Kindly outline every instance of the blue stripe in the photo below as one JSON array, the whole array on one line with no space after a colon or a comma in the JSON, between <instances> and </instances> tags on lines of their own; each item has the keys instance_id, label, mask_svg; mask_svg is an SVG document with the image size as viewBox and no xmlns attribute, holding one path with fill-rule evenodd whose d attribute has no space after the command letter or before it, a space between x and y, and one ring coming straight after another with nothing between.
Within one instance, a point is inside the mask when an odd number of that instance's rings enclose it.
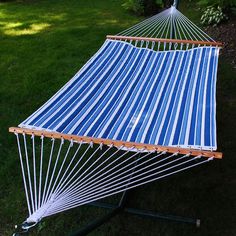
<instances>
[{"instance_id":1,"label":"blue stripe","mask_svg":"<svg viewBox=\"0 0 236 236\"><path fill-rule=\"evenodd\" d=\"M201 70L203 67L206 53L206 49L204 47L202 54L200 65L200 71L198 76L197 81L195 92L193 107L191 123L190 129L189 144L191 146L195 144L194 140L195 138L195 126L197 117L196 115L197 113L199 92L200 88L200 81L202 74L202 70Z\"/></svg>"},{"instance_id":2,"label":"blue stripe","mask_svg":"<svg viewBox=\"0 0 236 236\"><path fill-rule=\"evenodd\" d=\"M122 139L126 140L132 128L133 122L132 118L135 117L135 112L142 98L146 88L148 86L149 80L145 80L145 77L146 73L150 68L150 62L151 64L154 56L155 56L153 53L149 55L142 69L140 76L139 83L135 90L133 92L129 99L129 103L128 101L126 107L123 111L123 115L127 115L125 114L129 111L128 110L140 89L139 90L139 85L144 81L145 81L143 89L139 94L135 103L132 109L123 125L123 126L119 133L117 137L118 140Z\"/></svg>"},{"instance_id":3,"label":"blue stripe","mask_svg":"<svg viewBox=\"0 0 236 236\"><path fill-rule=\"evenodd\" d=\"M166 134L167 130L167 126L170 120L171 112L172 111L175 98L175 97L180 80L179 81L179 76L176 78L176 83L175 83L170 102L169 106L166 108L168 109L167 112L163 126L158 143L159 142L161 144L167 145L165 144L164 143L164 138ZM178 70L180 61L183 56L183 52L180 52L180 56L178 58L177 63L176 61L175 66L173 74L171 78L172 81L175 81L174 77L176 76L177 70Z\"/></svg>"},{"instance_id":4,"label":"blue stripe","mask_svg":"<svg viewBox=\"0 0 236 236\"><path fill-rule=\"evenodd\" d=\"M199 97L197 105L198 109L197 110L197 117L195 126L196 128L195 145L201 145L201 140L202 126L202 122L203 106L204 88L205 81L207 78L206 79L207 68L209 57L209 51L211 50L207 50L205 57L207 59L208 59L203 65L202 71L203 73L201 77L199 93Z\"/></svg>"},{"instance_id":5,"label":"blue stripe","mask_svg":"<svg viewBox=\"0 0 236 236\"><path fill-rule=\"evenodd\" d=\"M187 71L188 75L186 83L184 90L183 98L182 101L180 111L178 115L178 120L175 132L175 134L173 142L174 145L181 145L180 141L179 143L180 130L182 125L183 116L184 108L185 110L186 98L190 81L191 75L193 70L193 66L195 61L196 53L196 51L193 51L193 58L192 58L189 71Z\"/></svg>"},{"instance_id":6,"label":"blue stripe","mask_svg":"<svg viewBox=\"0 0 236 236\"><path fill-rule=\"evenodd\" d=\"M152 133L152 140L154 140L150 142L155 142L157 133L161 124L161 122L167 107L167 104L172 85L173 85L174 80L172 77L173 74L177 65L176 64L179 54L177 51L175 55L173 54L174 59L172 67L169 74L168 73L167 82L164 88L164 92L162 96L159 104L161 105L159 112L158 110L158 115L157 119L154 119L155 123ZM161 146L163 141L163 139L161 143L159 138L158 142Z\"/></svg>"},{"instance_id":7,"label":"blue stripe","mask_svg":"<svg viewBox=\"0 0 236 236\"><path fill-rule=\"evenodd\" d=\"M160 108L162 104L162 103L166 88L167 88L168 82L169 81L165 81L161 78L165 77L165 72L169 69L168 66L168 61L170 62L172 58L173 54L172 54L169 52L168 52L164 62L164 66L163 66L161 71L160 73L161 83L167 82L167 83L165 83L163 91L162 91L160 100L156 109L156 111L150 126L146 137L145 138L145 143L152 143L151 139L151 135L154 128L155 123L159 113ZM157 92L159 91L154 91Z\"/></svg>"},{"instance_id":8,"label":"blue stripe","mask_svg":"<svg viewBox=\"0 0 236 236\"><path fill-rule=\"evenodd\" d=\"M108 136L110 130L115 123L116 121L119 117L122 112L122 111L125 107L125 106L129 99L133 91L138 83L138 78L133 84L122 104L122 106L116 111L116 115L112 120L109 125L107 130L106 131L103 135L102 137L105 138ZM140 63L142 62L141 58L143 58L140 56L144 54L145 57L145 50L141 50L141 52L139 56L137 67L136 66L135 71L133 70L135 69L131 70L134 72L134 74L133 72L132 78L137 74L135 73L136 72L139 68ZM90 132L89 135L91 134ZM110 138L112 137L107 137ZM143 69L142 70L143 72Z\"/></svg>"}]
</instances>

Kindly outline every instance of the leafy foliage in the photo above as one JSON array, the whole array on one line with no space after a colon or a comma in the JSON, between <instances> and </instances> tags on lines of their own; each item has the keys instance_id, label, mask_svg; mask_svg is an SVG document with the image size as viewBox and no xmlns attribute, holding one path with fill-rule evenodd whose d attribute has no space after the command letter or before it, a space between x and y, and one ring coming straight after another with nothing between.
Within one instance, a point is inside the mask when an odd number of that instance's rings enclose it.
<instances>
[{"instance_id":1,"label":"leafy foliage","mask_svg":"<svg viewBox=\"0 0 236 236\"><path fill-rule=\"evenodd\" d=\"M162 8L169 5L169 1L165 0L125 0L123 4L122 5L125 9L133 12L137 15L152 15L158 12L160 8Z\"/></svg>"},{"instance_id":2,"label":"leafy foliage","mask_svg":"<svg viewBox=\"0 0 236 236\"><path fill-rule=\"evenodd\" d=\"M216 25L223 21L227 19L227 16L223 13L222 8L218 6L219 7L210 6L206 8L206 9L201 17L201 22L202 24L213 25L211 24Z\"/></svg>"},{"instance_id":3,"label":"leafy foliage","mask_svg":"<svg viewBox=\"0 0 236 236\"><path fill-rule=\"evenodd\" d=\"M133 12L138 15L143 15L144 13L144 9L143 0L127 0L121 5L127 10L129 10Z\"/></svg>"},{"instance_id":4,"label":"leafy foliage","mask_svg":"<svg viewBox=\"0 0 236 236\"><path fill-rule=\"evenodd\" d=\"M163 7L164 5L164 4L163 0L155 0L156 5L160 7Z\"/></svg>"}]
</instances>

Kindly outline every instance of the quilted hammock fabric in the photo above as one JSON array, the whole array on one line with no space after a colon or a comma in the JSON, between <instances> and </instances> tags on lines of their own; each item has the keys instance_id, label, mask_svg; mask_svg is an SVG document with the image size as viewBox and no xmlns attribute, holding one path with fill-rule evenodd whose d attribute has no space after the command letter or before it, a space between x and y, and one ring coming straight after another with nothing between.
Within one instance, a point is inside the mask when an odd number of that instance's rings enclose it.
<instances>
[{"instance_id":1,"label":"quilted hammock fabric","mask_svg":"<svg viewBox=\"0 0 236 236\"><path fill-rule=\"evenodd\" d=\"M100 49L81 69L71 80L40 108L19 125L21 127L52 131L67 134L136 142L169 146L177 146L185 148L193 148L207 150L216 150L216 84L219 47L200 47L187 50L156 51L146 48L136 47L127 42L112 40L106 40Z\"/></svg>"}]
</instances>

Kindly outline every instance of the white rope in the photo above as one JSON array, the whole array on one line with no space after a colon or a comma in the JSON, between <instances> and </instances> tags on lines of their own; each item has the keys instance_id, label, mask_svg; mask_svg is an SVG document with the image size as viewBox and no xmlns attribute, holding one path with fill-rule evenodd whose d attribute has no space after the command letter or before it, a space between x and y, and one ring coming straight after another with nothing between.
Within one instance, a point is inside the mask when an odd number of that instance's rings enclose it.
<instances>
[{"instance_id":1,"label":"white rope","mask_svg":"<svg viewBox=\"0 0 236 236\"><path fill-rule=\"evenodd\" d=\"M55 143L55 139L53 138L50 140L52 141L50 155L48 165L46 177L44 185L43 195L42 200L42 204L46 203L45 202L45 197L47 185L49 176L50 168L51 165L53 152Z\"/></svg>"},{"instance_id":2,"label":"white rope","mask_svg":"<svg viewBox=\"0 0 236 236\"><path fill-rule=\"evenodd\" d=\"M57 174L57 176L55 180L52 188L49 194L48 198L49 200L52 196L53 192L58 180L62 170L66 161L72 146L73 146L73 141L71 141L68 146L67 151L63 159L63 161L59 170Z\"/></svg>"},{"instance_id":3,"label":"white rope","mask_svg":"<svg viewBox=\"0 0 236 236\"><path fill-rule=\"evenodd\" d=\"M199 39L196 34L193 33L195 32L191 30L192 28L191 24L190 26L189 26L186 21L183 20L182 16L179 17L181 26L183 31L185 31L188 36L186 39L190 38L192 40L197 40Z\"/></svg>"},{"instance_id":4,"label":"white rope","mask_svg":"<svg viewBox=\"0 0 236 236\"><path fill-rule=\"evenodd\" d=\"M41 139L41 148L40 163L40 168L39 183L39 187L38 191L39 195L38 200L38 207L41 207L41 195L42 179L43 163L43 157L44 141L44 137L42 134Z\"/></svg>"},{"instance_id":5,"label":"white rope","mask_svg":"<svg viewBox=\"0 0 236 236\"><path fill-rule=\"evenodd\" d=\"M90 156L82 165L74 174L68 182L67 184L69 184L69 182L71 182L78 174L89 161L98 151L100 148L100 146L96 149L95 150L92 154L91 156L90 154ZM70 186L74 186L72 185L76 182L74 181L71 183L70 184L68 188L70 188ZM88 149L90 146L86 149L88 150ZM62 190L64 189L63 187Z\"/></svg>"},{"instance_id":6,"label":"white rope","mask_svg":"<svg viewBox=\"0 0 236 236\"><path fill-rule=\"evenodd\" d=\"M106 169L114 163L116 162L124 156L129 152L131 151L129 150L126 151L126 152L114 160L114 161L107 165L95 174L95 175L99 175L98 179L100 177L101 177L100 173L105 169ZM76 178L73 182L74 184L80 177L80 176ZM67 186L67 190L69 190L69 189L71 186L71 184L68 188ZM60 195L59 194L59 192L56 192L57 195L56 196ZM63 186L65 187L61 190L64 190L66 186ZM136 155L136 154L137 153L133 154Z\"/></svg>"},{"instance_id":7,"label":"white rope","mask_svg":"<svg viewBox=\"0 0 236 236\"><path fill-rule=\"evenodd\" d=\"M32 211L35 211L36 210L35 207L33 193L32 186L31 177L29 165L29 161L27 147L25 133L23 133L24 147L26 160L26 164L27 170L28 180L30 191L31 201L32 207Z\"/></svg>"},{"instance_id":8,"label":"white rope","mask_svg":"<svg viewBox=\"0 0 236 236\"><path fill-rule=\"evenodd\" d=\"M155 32L159 32L159 29L163 24L166 20L166 16L162 17L155 22L151 25L148 28L148 32L147 29L143 29L138 36L140 35L141 36L145 35L147 37L155 37L154 31Z\"/></svg>"},{"instance_id":9,"label":"white rope","mask_svg":"<svg viewBox=\"0 0 236 236\"><path fill-rule=\"evenodd\" d=\"M123 146L113 151L113 146L104 149L99 156L95 155L102 149L102 143L94 149L92 143L86 145L83 153L79 154L79 150L81 150L82 142L78 143L78 147L72 152L72 148L74 144L73 140L70 141L62 155L63 139L61 139L54 161L53 154L55 147L55 140L52 138L50 155L47 162L49 167L46 172L43 171L44 161L46 161L43 156L44 152L44 144L45 138L41 136L39 169L38 176L36 173L34 162L36 166L35 137L32 137L33 155L32 172L36 177L36 181L32 182L31 177L30 165L27 148L26 134L23 134L26 169L25 171L22 155L18 133L17 136L17 141L26 196L29 214L28 222L36 221L37 223L42 218L92 201L124 191L155 180L160 179L179 172L208 161L211 159L192 164L192 162L201 157L187 158L190 154L175 157L178 153L168 155L161 158L167 152L155 153L155 151L145 153L138 158L134 158L145 150L134 151L134 147L124 151ZM35 197L35 188L33 192L32 186L37 187L38 196ZM37 179L40 181L37 186ZM27 177L29 185L27 185ZM43 181L45 175L45 181ZM27 176L25 175L26 170Z\"/></svg>"},{"instance_id":10,"label":"white rope","mask_svg":"<svg viewBox=\"0 0 236 236\"><path fill-rule=\"evenodd\" d=\"M164 155L164 153L160 153L162 154L157 155L150 159L142 163L136 165L138 166L131 168L118 174L117 173L130 166L130 163L129 165L122 168L119 168L117 171L113 172L109 175L105 176L105 178L100 179L96 182L89 183L88 187L87 188L83 188L82 187L82 191L78 191L81 190L81 189L75 189L74 191L63 196L62 197L66 196L66 198L69 198L71 194L72 196L79 195L80 197L84 195L82 194L89 194L94 192L97 191L102 188L103 189L108 187L109 185L117 182L120 183L120 181L126 178L128 176L121 176L131 171L140 166L144 165L162 155ZM177 154L172 154L163 159L156 162L150 165L134 171L133 174L133 175L139 172L141 172L148 168L149 168L154 165L158 164L167 160L176 155ZM181 158L178 158L173 161L159 166L158 168L161 168L165 166L175 162L179 160ZM116 178L118 178L118 180L111 181ZM132 164L136 161L134 160L131 164ZM95 188L91 188L94 186L95 186ZM186 156L182 157L183 158ZM142 172L141 175L143 174Z\"/></svg>"},{"instance_id":11,"label":"white rope","mask_svg":"<svg viewBox=\"0 0 236 236\"><path fill-rule=\"evenodd\" d=\"M129 181L131 183L135 183L142 180L154 175L159 174L163 172L165 172L170 169L176 168L176 167L187 163L197 158L193 158L193 159L188 160L179 164L177 164L175 165L150 175L148 177L144 175L151 172L161 168L159 166L154 169L153 169L143 172L141 171L143 171L144 168L139 170L138 172L141 172L143 173L140 174L136 176L132 176L132 178L121 181L123 178L118 179L115 183L115 184L108 186L110 185L104 185L102 189L98 190L94 193L96 195L83 195L79 194L77 197L76 195L71 197L72 198L68 198L68 196L66 196L66 204L67 204L71 202L78 201L78 202L82 200L83 201L95 196L96 198L99 194L103 194L104 189L106 194L107 193L111 190L115 190L121 187L116 187L123 183L122 187L126 186L127 183L125 182ZM132 182L131 181L132 179L136 179L138 177L142 177L140 178ZM180 158L182 159L186 157L186 156L182 157ZM135 173L136 171L132 172ZM56 202L59 203L59 201ZM68 200L71 199L70 201ZM145 176L143 177L141 176Z\"/></svg>"},{"instance_id":12,"label":"white rope","mask_svg":"<svg viewBox=\"0 0 236 236\"><path fill-rule=\"evenodd\" d=\"M58 207L56 203L52 206L52 208L48 210L47 216L63 211L76 207L80 206L90 202L96 201L102 198L110 196L124 191L122 188L122 186L116 189L113 189L114 192L106 193L105 195L99 196L94 196L94 197L89 199L89 200L78 203L76 201L74 204L62 207ZM169 176L183 171L194 167L205 163L210 161L214 159L213 158L209 158L206 160L202 161L195 164L190 165L186 167L184 167L178 170L163 175L152 179L150 179L148 179L157 173L155 173L150 175L145 178L149 180L139 183L137 183L139 181L135 181L136 183L135 185L130 186L126 188L127 190L153 181ZM196 157L192 159L190 160L195 160L198 158Z\"/></svg>"},{"instance_id":13,"label":"white rope","mask_svg":"<svg viewBox=\"0 0 236 236\"><path fill-rule=\"evenodd\" d=\"M31 137L32 141L33 155L33 162L34 178L34 194L35 208L35 212L38 208L37 203L38 202L37 199L37 182L36 177L37 179L36 172L36 163L35 150L35 146L34 133Z\"/></svg>"},{"instance_id":14,"label":"white rope","mask_svg":"<svg viewBox=\"0 0 236 236\"><path fill-rule=\"evenodd\" d=\"M81 182L94 172L99 166L98 166L81 179L81 177L87 173L102 157L112 148L112 146L110 147L101 155L86 169L83 173L81 173L80 177L80 181L75 183L78 184L80 183L78 182Z\"/></svg>"},{"instance_id":15,"label":"white rope","mask_svg":"<svg viewBox=\"0 0 236 236\"><path fill-rule=\"evenodd\" d=\"M153 30L153 34L150 36L154 38L161 37L159 35L161 31L162 33L162 29L163 27L165 22L168 21L168 16L164 18L159 22L158 27L157 27Z\"/></svg>"},{"instance_id":16,"label":"white rope","mask_svg":"<svg viewBox=\"0 0 236 236\"><path fill-rule=\"evenodd\" d=\"M159 18L165 18L165 15L167 15L167 11L164 11L159 14L153 16L133 26L123 31L116 35L130 35L134 34L138 30L143 30L144 27L144 30L146 26L150 25L150 22L159 21Z\"/></svg>"},{"instance_id":17,"label":"white rope","mask_svg":"<svg viewBox=\"0 0 236 236\"><path fill-rule=\"evenodd\" d=\"M215 40L208 35L202 30L198 27L185 16L180 12L178 10L177 14L181 16L184 20L184 21L188 23L188 25L189 25L193 26L190 28L194 29L194 31L196 30L198 34L196 35L200 34L202 36L198 39L209 41L211 41L215 42Z\"/></svg>"},{"instance_id":18,"label":"white rope","mask_svg":"<svg viewBox=\"0 0 236 236\"><path fill-rule=\"evenodd\" d=\"M116 35L129 36L144 37L167 38L174 39L172 38L183 40L181 39L190 40L211 41L216 42L196 25L174 7L172 7L166 10L129 28ZM169 50L172 46L172 43L169 43Z\"/></svg>"},{"instance_id":19,"label":"white rope","mask_svg":"<svg viewBox=\"0 0 236 236\"><path fill-rule=\"evenodd\" d=\"M17 140L18 151L20 159L21 168L23 180L24 186L26 197L27 203L29 214L30 216L32 213L30 203L28 192L28 190L26 180L25 174L23 161L22 158L23 160L22 155L21 146L20 144L19 137L18 133L15 133Z\"/></svg>"},{"instance_id":20,"label":"white rope","mask_svg":"<svg viewBox=\"0 0 236 236\"><path fill-rule=\"evenodd\" d=\"M64 182L62 181L66 181L65 178L65 177L67 174L71 166L79 151L82 145L82 142L80 142L73 156L70 161L69 166L68 164L67 168L64 173L59 182L57 187L56 188L54 192L55 194L60 189Z\"/></svg>"},{"instance_id":21,"label":"white rope","mask_svg":"<svg viewBox=\"0 0 236 236\"><path fill-rule=\"evenodd\" d=\"M86 178L90 175L94 173L98 168L99 170L99 166L100 168L105 162L109 161L109 159L115 155L116 155L116 153L121 149L119 149L107 158L105 159L107 160L95 167L97 168L94 169L82 179L77 183L78 185L81 181L82 183L82 180ZM106 154L106 152L107 152L114 146L110 146L112 147L109 147L105 153L102 155L101 156L101 157ZM98 175L97 171L93 176ZM95 162L94 163L95 165Z\"/></svg>"},{"instance_id":22,"label":"white rope","mask_svg":"<svg viewBox=\"0 0 236 236\"><path fill-rule=\"evenodd\" d=\"M52 182L54 178L55 171L57 166L61 151L62 147L64 143L64 139L62 137L61 140L60 146L58 150L56 161L55 161L53 170L50 180L48 188L46 193L45 200L46 202L49 198L47 197L49 197L49 193L51 186Z\"/></svg>"},{"instance_id":23,"label":"white rope","mask_svg":"<svg viewBox=\"0 0 236 236\"><path fill-rule=\"evenodd\" d=\"M72 169L67 176L61 185L62 187L57 189L55 192L55 196L56 195L58 191L62 191L65 187L66 186L63 186L65 182L69 179L70 180L66 183L68 184L70 183L76 174L75 174L71 177L72 174L76 168L82 160L88 151L91 147L91 143L87 148L83 154Z\"/></svg>"},{"instance_id":24,"label":"white rope","mask_svg":"<svg viewBox=\"0 0 236 236\"><path fill-rule=\"evenodd\" d=\"M117 173L122 171L123 169L127 168L135 162L135 158L133 158L139 154L139 152L137 152L117 165L113 167L107 171L103 173L104 169L107 169L107 166L99 171L96 175L98 175L98 177L89 182L86 181L82 182L83 190L90 189L91 189L91 187L95 186L97 187L101 185L101 180L102 181L106 179L108 179L108 181L110 181L114 178L109 178L114 175L117 177L121 175L116 175ZM78 186L79 182L77 184L73 186L74 187L66 190L68 191L64 191L62 195L59 196L60 198L66 196L64 195L69 195L73 193L75 191L75 187L77 192L78 190L82 189ZM130 159L134 159L134 161L129 164L128 164L121 168L119 168L118 167L125 163L129 161ZM142 157L142 159L146 157L152 153L148 153ZM113 170L116 169L116 167L119 169L113 172ZM121 173L123 174L127 172L127 171L123 172ZM111 174L107 175L109 172L112 172ZM104 176L106 177L102 179L100 178ZM98 178L100 180L96 182L95 182ZM107 181L103 182L102 183L106 183ZM86 188L84 187L89 186ZM118 159L114 160L117 161L117 160ZM131 170L130 168L129 170ZM75 182L77 182L76 180ZM101 173L103 174L100 174Z\"/></svg>"}]
</instances>

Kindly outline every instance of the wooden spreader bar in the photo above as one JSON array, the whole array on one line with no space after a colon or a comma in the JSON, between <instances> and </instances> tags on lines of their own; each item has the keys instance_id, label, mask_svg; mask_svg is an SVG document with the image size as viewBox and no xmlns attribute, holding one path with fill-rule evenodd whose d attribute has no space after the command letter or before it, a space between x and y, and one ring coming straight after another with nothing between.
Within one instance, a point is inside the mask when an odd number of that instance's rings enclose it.
<instances>
[{"instance_id":1,"label":"wooden spreader bar","mask_svg":"<svg viewBox=\"0 0 236 236\"><path fill-rule=\"evenodd\" d=\"M66 140L71 140L79 142L83 141L84 142L88 143L92 142L97 144L112 145L119 147L123 146L127 148L129 148L133 147L137 149L145 149L149 151L154 151L152 150L161 151L165 151L169 153L189 154L193 156L198 156L200 155L206 157L212 157L220 159L222 158L222 153L220 152L205 151L201 150L192 149L188 149L176 147L165 146L148 144L131 142L123 141L112 140L110 139L98 138L83 136L72 135L68 134L61 134L61 133L45 131L30 129L15 127L9 127L9 132L22 134L24 133L28 135L42 136L50 138L60 139L62 138Z\"/></svg>"},{"instance_id":2,"label":"wooden spreader bar","mask_svg":"<svg viewBox=\"0 0 236 236\"><path fill-rule=\"evenodd\" d=\"M173 39L171 39L156 38L140 37L124 36L108 35L106 37L107 39L122 40L130 40L145 41L158 42L175 43L192 44L199 45L214 46L223 47L223 43L219 42L200 41L185 40Z\"/></svg>"}]
</instances>

